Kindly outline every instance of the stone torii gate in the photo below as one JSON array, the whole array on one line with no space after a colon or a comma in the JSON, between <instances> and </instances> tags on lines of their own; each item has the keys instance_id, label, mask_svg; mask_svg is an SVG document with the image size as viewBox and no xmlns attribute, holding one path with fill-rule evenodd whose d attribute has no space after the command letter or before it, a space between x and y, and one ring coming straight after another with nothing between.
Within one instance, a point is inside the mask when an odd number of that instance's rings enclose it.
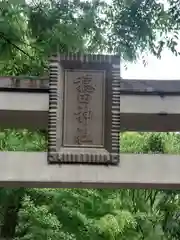
<instances>
[{"instance_id":1,"label":"stone torii gate","mask_svg":"<svg viewBox=\"0 0 180 240\"><path fill-rule=\"evenodd\" d=\"M161 132L180 131L180 80L143 80L133 79L135 80L121 79L121 103L120 107L121 115L121 130L136 131L152 131Z\"/></svg>"},{"instance_id":2,"label":"stone torii gate","mask_svg":"<svg viewBox=\"0 0 180 240\"><path fill-rule=\"evenodd\" d=\"M49 153L1 152L0 158L5 160L0 162L0 184L4 186L14 185L18 186L43 187L145 187L165 188L179 187L180 183L179 169L180 165L179 156L174 155L150 154L120 154L119 149L119 132L124 130L137 131L179 131L180 110L179 106L180 100L180 81L128 80L120 78L120 58L116 56L92 55L85 56L68 54L68 56L55 56L51 58L49 88L47 88L47 78L44 86L36 84L30 87L25 86L25 81L22 85L20 79L18 87L3 86L5 80L0 81L0 118L1 126L8 127L25 127L30 129L49 128Z\"/></svg>"}]
</instances>

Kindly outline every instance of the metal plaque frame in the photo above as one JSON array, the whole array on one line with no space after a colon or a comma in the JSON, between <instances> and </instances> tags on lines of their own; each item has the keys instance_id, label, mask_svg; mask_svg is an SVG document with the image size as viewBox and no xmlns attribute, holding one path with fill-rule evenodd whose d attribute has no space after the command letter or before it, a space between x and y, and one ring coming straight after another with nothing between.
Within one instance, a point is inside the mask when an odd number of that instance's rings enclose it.
<instances>
[{"instance_id":1,"label":"metal plaque frame","mask_svg":"<svg viewBox=\"0 0 180 240\"><path fill-rule=\"evenodd\" d=\"M119 137L120 127L120 56L102 55L91 55L69 54L65 55L51 57L50 62L49 96L49 109L48 132L48 163L55 163L104 164L119 164L120 141ZM95 111L91 111L94 115L94 121L87 120L87 116L90 111L86 111L86 122L89 121L86 128L82 129L78 126L86 126L84 125L76 125L83 122L78 119L78 124L74 119L73 114L74 108L82 108L82 106L91 107ZM89 89L95 95L86 95L91 97L91 103L89 102L85 105L82 105L82 99L85 101L85 95L81 96L81 105L76 106L76 98L80 96L79 92L80 88ZM73 83L79 83L80 79L85 85L78 85L78 95L76 95ZM94 136L93 140L88 140L87 131ZM73 135L75 129L81 133L77 137ZM92 83L90 87L90 82ZM76 138L77 140L72 140Z\"/></svg>"}]
</instances>

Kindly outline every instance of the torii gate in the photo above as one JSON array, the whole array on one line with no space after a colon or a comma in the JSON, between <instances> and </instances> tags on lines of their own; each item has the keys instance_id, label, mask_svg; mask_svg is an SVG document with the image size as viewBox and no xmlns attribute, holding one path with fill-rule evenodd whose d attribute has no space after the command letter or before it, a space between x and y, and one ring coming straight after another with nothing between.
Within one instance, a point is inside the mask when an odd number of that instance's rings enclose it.
<instances>
[{"instance_id":1,"label":"torii gate","mask_svg":"<svg viewBox=\"0 0 180 240\"><path fill-rule=\"evenodd\" d=\"M121 111L121 130L127 129L129 131L152 131L161 132L176 131L180 131L180 106L179 108L180 100L180 80L133 80L121 79L121 106L120 104Z\"/></svg>"},{"instance_id":2,"label":"torii gate","mask_svg":"<svg viewBox=\"0 0 180 240\"><path fill-rule=\"evenodd\" d=\"M0 122L3 127L25 127L31 129L43 128L49 126L49 154L45 153L1 152L0 171L0 184L4 186L57 187L149 187L163 188L179 187L180 181L179 169L180 165L179 156L156 154L158 155L140 154L119 154L119 131L129 130L136 131L179 131L180 110L179 106L180 100L180 81L128 80L120 79L120 58L116 56L92 55L88 56L76 55L63 56L51 58L50 67L50 84L48 90L46 78L44 87L37 85L36 87L31 85L31 90L19 82L17 89L7 86L2 87L6 80L0 80ZM76 103L84 103L86 110L86 122L73 109L82 110L82 104L78 105ZM82 85L77 85L83 80L84 82L83 89L88 87L90 95L81 95ZM82 130L86 136L83 143L82 135L75 135L82 133L79 129L82 125L87 127ZM91 100L89 106L87 100ZM54 157L48 159L52 154Z\"/></svg>"}]
</instances>

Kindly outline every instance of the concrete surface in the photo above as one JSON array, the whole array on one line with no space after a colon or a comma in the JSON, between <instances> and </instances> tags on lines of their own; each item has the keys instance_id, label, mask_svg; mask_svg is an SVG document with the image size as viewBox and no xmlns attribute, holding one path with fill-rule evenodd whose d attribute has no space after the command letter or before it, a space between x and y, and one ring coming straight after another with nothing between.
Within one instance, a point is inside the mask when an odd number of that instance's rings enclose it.
<instances>
[{"instance_id":1,"label":"concrete surface","mask_svg":"<svg viewBox=\"0 0 180 240\"><path fill-rule=\"evenodd\" d=\"M121 131L127 130L132 131L180 131L180 96L167 96L163 98L155 95L151 96L139 95L122 95L120 104L121 116ZM0 91L0 128L27 128L31 130L42 128L47 128L48 124L48 112L49 98L48 93L40 93L6 92ZM163 116L158 113L167 113L170 115Z\"/></svg>"},{"instance_id":2,"label":"concrete surface","mask_svg":"<svg viewBox=\"0 0 180 240\"><path fill-rule=\"evenodd\" d=\"M24 92L26 93L20 92L2 92L1 90L0 95L0 110L6 110L13 111L11 110L28 111L48 111L49 99L48 93L32 93Z\"/></svg>"},{"instance_id":3,"label":"concrete surface","mask_svg":"<svg viewBox=\"0 0 180 240\"><path fill-rule=\"evenodd\" d=\"M163 116L156 114L136 114L130 113L126 114L122 113L120 116L120 124L121 122L120 130L123 131L127 130L130 131L142 131L146 132L150 131L161 132L180 131L180 114L171 114L164 116Z\"/></svg>"},{"instance_id":4,"label":"concrete surface","mask_svg":"<svg viewBox=\"0 0 180 240\"><path fill-rule=\"evenodd\" d=\"M0 110L0 128L6 129L10 128L23 129L35 130L40 129L46 129L48 125L48 111L32 111L12 110Z\"/></svg>"},{"instance_id":5,"label":"concrete surface","mask_svg":"<svg viewBox=\"0 0 180 240\"><path fill-rule=\"evenodd\" d=\"M163 98L156 96L134 95L122 95L120 101L121 99L120 107L121 113L129 113L158 114L164 112L170 114L180 114L180 96L167 96ZM0 92L0 110L6 110L35 111L48 111L49 99L48 93L30 93L24 92L26 93L20 92Z\"/></svg>"},{"instance_id":6,"label":"concrete surface","mask_svg":"<svg viewBox=\"0 0 180 240\"><path fill-rule=\"evenodd\" d=\"M61 187L59 188L67 187L71 188L75 187L82 188L80 187L101 188L154 188L167 188L171 189L180 187L180 176L179 172L180 166L180 157L177 155L163 155L159 154L155 155L141 154L120 154L120 166L99 166L77 165L47 165L47 153L31 152L0 152L0 187Z\"/></svg>"},{"instance_id":7,"label":"concrete surface","mask_svg":"<svg viewBox=\"0 0 180 240\"><path fill-rule=\"evenodd\" d=\"M122 95L120 99L121 103L120 104L121 113L135 113L152 114L150 113L157 114L161 113L176 114L180 114L180 96L168 96L168 95L162 98L162 97L154 95L150 96L148 95Z\"/></svg>"}]
</instances>

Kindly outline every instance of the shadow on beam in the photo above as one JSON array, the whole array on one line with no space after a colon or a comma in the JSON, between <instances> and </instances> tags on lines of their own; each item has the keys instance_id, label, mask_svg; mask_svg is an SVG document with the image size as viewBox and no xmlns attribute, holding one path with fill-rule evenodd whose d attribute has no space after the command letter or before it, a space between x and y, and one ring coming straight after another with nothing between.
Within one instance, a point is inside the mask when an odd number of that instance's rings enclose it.
<instances>
[{"instance_id":1,"label":"shadow on beam","mask_svg":"<svg viewBox=\"0 0 180 240\"><path fill-rule=\"evenodd\" d=\"M131 131L140 131L149 132L153 131L160 132L174 132L180 131L180 114L159 115L155 114L139 114L127 113L125 114L121 114L120 118L121 124L121 131L126 131L124 130Z\"/></svg>"},{"instance_id":2,"label":"shadow on beam","mask_svg":"<svg viewBox=\"0 0 180 240\"><path fill-rule=\"evenodd\" d=\"M172 114L164 116L160 116L155 114L134 114L128 113L130 114L121 114L121 124L120 131L147 131L145 132L152 131L162 132L173 131L180 131L180 114ZM26 111L0 110L0 128L17 128L21 129L26 128L30 130L47 129L48 125L48 111Z\"/></svg>"},{"instance_id":3,"label":"shadow on beam","mask_svg":"<svg viewBox=\"0 0 180 240\"><path fill-rule=\"evenodd\" d=\"M26 128L30 130L45 129L47 129L48 123L48 112L46 111L22 111L10 110L12 111L6 110L1 110L0 113L0 128L3 129L13 128L20 129L26 129Z\"/></svg>"}]
</instances>

